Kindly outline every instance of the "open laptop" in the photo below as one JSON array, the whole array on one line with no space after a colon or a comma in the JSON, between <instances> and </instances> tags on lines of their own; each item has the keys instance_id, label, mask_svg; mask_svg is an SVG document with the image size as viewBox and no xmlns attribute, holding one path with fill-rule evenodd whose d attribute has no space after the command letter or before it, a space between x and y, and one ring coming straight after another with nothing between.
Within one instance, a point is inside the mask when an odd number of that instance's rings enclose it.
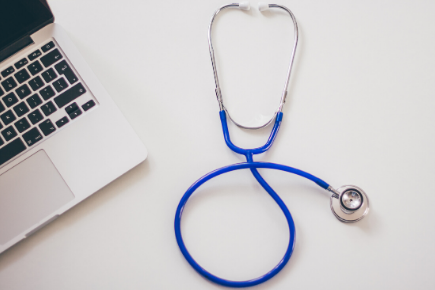
<instances>
[{"instance_id":1,"label":"open laptop","mask_svg":"<svg viewBox=\"0 0 435 290\"><path fill-rule=\"evenodd\" d=\"M0 0L0 253L33 233L58 217L63 213L138 164L145 160L147 153L146 149L65 33L54 21L54 17L45 0Z\"/></svg>"}]
</instances>

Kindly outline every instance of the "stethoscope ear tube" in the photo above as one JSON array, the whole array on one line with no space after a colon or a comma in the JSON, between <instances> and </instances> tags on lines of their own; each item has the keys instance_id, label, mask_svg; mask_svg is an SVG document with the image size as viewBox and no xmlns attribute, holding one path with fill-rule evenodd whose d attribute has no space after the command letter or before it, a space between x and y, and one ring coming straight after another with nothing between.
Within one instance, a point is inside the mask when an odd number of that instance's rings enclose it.
<instances>
[{"instance_id":1,"label":"stethoscope ear tube","mask_svg":"<svg viewBox=\"0 0 435 290\"><path fill-rule=\"evenodd\" d=\"M212 30L214 21L217 15L223 10L230 8L237 8L243 10L249 10L249 2L243 2L241 3L234 3L225 5L216 10L212 17L208 30L208 40L210 56L212 64L215 83L216 86L215 91L219 106L220 111L226 110L229 117L238 127L249 129L260 129L272 123L276 114L282 112L288 92L288 88L298 42L298 25L295 17L291 10L284 6L275 4L266 4L262 3L259 5L260 11L272 8L282 9L288 13L293 23L294 31L294 42L289 65L285 82L278 107L275 115L271 117L271 119L257 126L245 126L235 121L225 107L220 86L213 45L212 40Z\"/></svg>"}]
</instances>

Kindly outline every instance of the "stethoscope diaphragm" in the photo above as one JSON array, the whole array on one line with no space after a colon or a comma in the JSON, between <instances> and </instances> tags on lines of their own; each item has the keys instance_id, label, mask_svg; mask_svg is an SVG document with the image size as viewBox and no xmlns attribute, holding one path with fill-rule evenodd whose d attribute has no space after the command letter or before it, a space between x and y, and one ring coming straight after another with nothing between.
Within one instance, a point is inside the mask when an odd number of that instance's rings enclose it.
<instances>
[{"instance_id":1,"label":"stethoscope diaphragm","mask_svg":"<svg viewBox=\"0 0 435 290\"><path fill-rule=\"evenodd\" d=\"M360 220L366 216L369 211L369 200L367 196L364 191L360 188L355 186L350 185L346 185L339 188L335 190L336 194L333 194L330 199L330 206L333 213L336 217L339 220L346 223L351 223L356 222Z\"/></svg>"}]
</instances>

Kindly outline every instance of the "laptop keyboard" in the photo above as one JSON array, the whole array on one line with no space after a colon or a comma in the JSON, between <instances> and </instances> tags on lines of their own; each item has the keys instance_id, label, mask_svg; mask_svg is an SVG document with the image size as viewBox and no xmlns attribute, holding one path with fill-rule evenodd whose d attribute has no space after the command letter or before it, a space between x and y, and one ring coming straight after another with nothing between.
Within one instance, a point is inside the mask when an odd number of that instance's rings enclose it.
<instances>
[{"instance_id":1,"label":"laptop keyboard","mask_svg":"<svg viewBox=\"0 0 435 290\"><path fill-rule=\"evenodd\" d=\"M59 129L78 117L96 105L95 101L90 97L85 100L79 97L85 95L86 89L69 63L54 42L50 41L39 49L18 61L14 65L4 69L0 73L0 166L12 159L21 153L55 133Z\"/></svg>"}]
</instances>

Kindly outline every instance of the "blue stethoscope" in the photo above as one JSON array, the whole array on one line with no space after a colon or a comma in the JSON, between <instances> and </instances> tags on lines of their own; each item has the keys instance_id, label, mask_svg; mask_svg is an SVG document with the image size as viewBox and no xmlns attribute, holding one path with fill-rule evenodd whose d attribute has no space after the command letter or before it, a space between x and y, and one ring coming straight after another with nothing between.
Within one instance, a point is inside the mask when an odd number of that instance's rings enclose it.
<instances>
[{"instance_id":1,"label":"blue stethoscope","mask_svg":"<svg viewBox=\"0 0 435 290\"><path fill-rule=\"evenodd\" d=\"M272 146L280 127L283 117L282 109L287 95L287 90L298 40L298 28L296 20L292 12L284 6L280 5L259 3L259 10L263 11L270 8L282 9L288 13L293 21L295 38L293 49L286 82L278 110L274 116L263 125L256 127L248 127L240 125L233 120L224 106L218 79L211 34L213 22L219 12L228 8L237 8L243 10L250 10L249 2L242 2L225 5L221 7L214 13L209 26L208 37L210 53L216 86L216 94L220 108L220 117L225 141L228 147L234 152L245 156L247 162L230 165L211 172L200 178L186 191L177 208L174 225L177 242L182 253L191 266L200 274L206 278L218 284L229 287L247 287L257 285L270 279L283 269L291 256L295 245L295 226L290 212L283 201L258 172L258 168L281 170L301 176L314 182L322 188L331 192L330 207L333 213L340 221L349 223L361 220L369 212L369 199L363 190L355 186L343 186L337 189L332 188L328 183L304 171L284 165L264 162L255 162L252 156L266 152ZM246 281L231 281L220 278L210 273L199 265L188 252L183 240L180 227L183 210L190 196L203 184L213 178L222 174L241 169L249 169L258 182L269 194L279 206L285 215L289 229L290 237L286 253L279 263L269 272L259 277ZM253 149L243 149L233 144L230 138L227 123L227 114L236 125L243 128L256 129L264 127L274 121L274 125L269 138L264 146Z\"/></svg>"}]
</instances>

